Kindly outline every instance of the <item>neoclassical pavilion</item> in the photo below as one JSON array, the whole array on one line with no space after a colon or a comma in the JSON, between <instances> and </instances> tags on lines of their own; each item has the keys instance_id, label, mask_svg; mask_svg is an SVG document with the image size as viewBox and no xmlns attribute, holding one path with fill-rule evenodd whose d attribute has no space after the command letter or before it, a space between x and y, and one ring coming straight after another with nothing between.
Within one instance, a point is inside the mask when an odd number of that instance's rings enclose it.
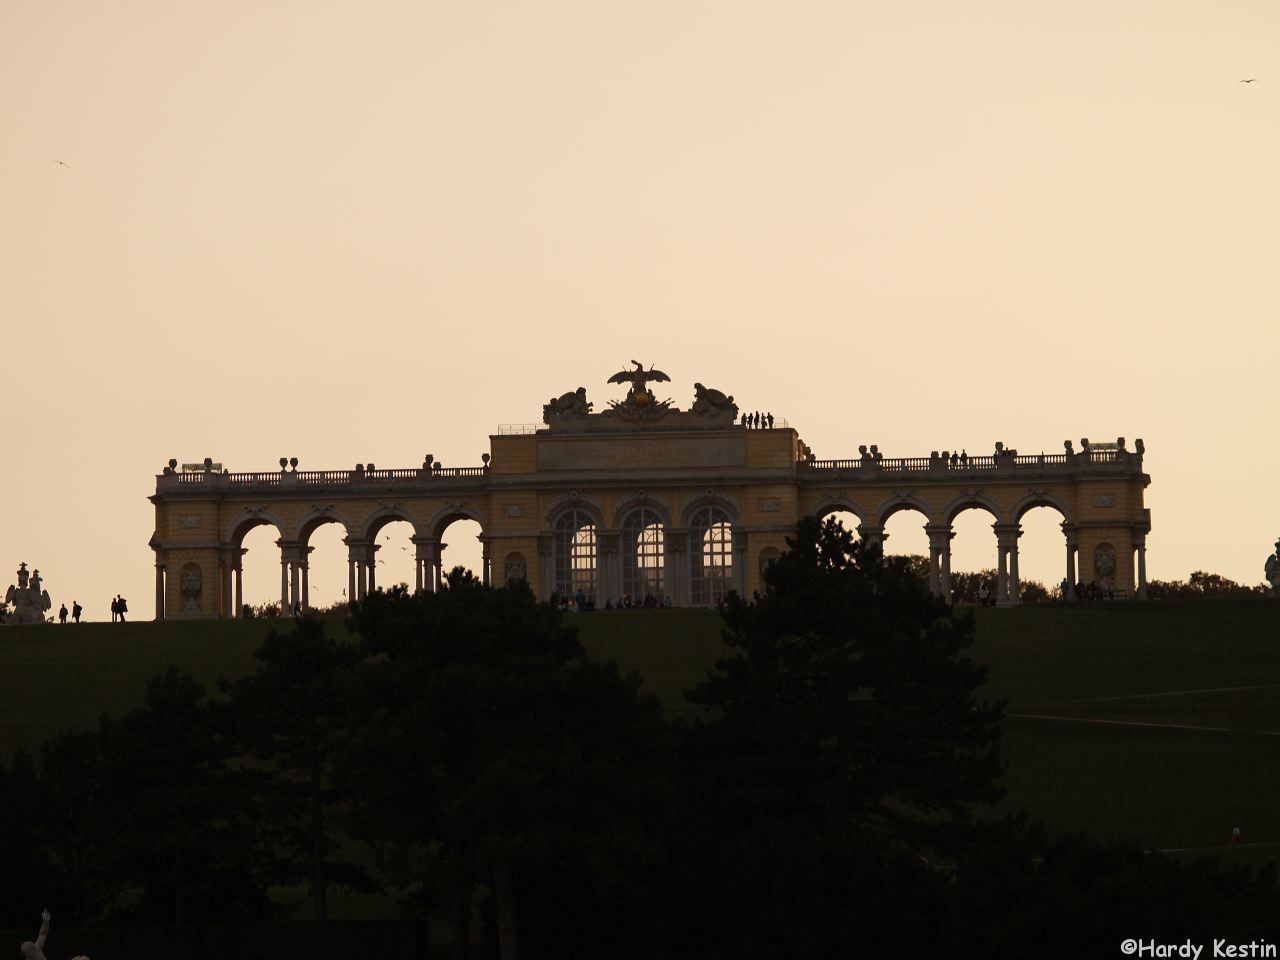
<instances>
[{"instance_id":1,"label":"neoclassical pavilion","mask_svg":"<svg viewBox=\"0 0 1280 960\"><path fill-rule=\"evenodd\" d=\"M648 383L670 379L637 363L609 380L630 385L625 396L596 413L583 387L544 404L542 424L499 428L481 466L445 469L428 457L416 468L306 471L285 460L271 472L230 473L211 461L179 467L175 459L155 480L156 617L237 617L242 609L241 577L244 536L256 526L269 524L279 536L282 608L309 607L308 560L311 536L322 524L340 523L348 550L348 596L359 598L375 588L377 533L392 520L411 523L416 557L415 589L436 590L445 567L441 537L447 525L464 518L480 524L485 582L527 579L541 597L585 595L595 601L669 597L675 605L712 606L731 589L749 593L761 586L761 570L781 552L800 517L846 511L857 515L861 537L880 541L888 518L902 509L923 513L930 546L930 588L949 596L952 522L965 509L990 512L998 545L998 603L1019 602L1018 542L1023 514L1034 507L1050 506L1062 516L1065 580L1111 582L1119 596L1145 598L1145 538L1150 529L1142 441L1065 445L1063 454L1026 456L998 445L990 457L935 452L919 458L885 459L874 445L845 460L817 460L790 426L748 423L729 395L697 384L688 410L657 400Z\"/></svg>"}]
</instances>

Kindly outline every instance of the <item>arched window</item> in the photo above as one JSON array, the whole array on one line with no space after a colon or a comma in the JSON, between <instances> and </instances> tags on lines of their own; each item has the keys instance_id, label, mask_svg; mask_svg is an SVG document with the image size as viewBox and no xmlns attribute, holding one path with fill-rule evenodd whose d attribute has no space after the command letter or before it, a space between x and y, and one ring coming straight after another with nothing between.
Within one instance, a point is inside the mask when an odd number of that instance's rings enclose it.
<instances>
[{"instance_id":1,"label":"arched window","mask_svg":"<svg viewBox=\"0 0 1280 960\"><path fill-rule=\"evenodd\" d=\"M653 602L661 605L665 592L665 539L663 522L655 512L647 508L639 508L628 515L622 527L622 588L625 595L629 595L632 603L636 605Z\"/></svg>"},{"instance_id":2,"label":"arched window","mask_svg":"<svg viewBox=\"0 0 1280 960\"><path fill-rule=\"evenodd\" d=\"M580 590L593 602L595 598L596 566L597 562L596 527L593 518L583 510L571 509L562 515L556 522L553 544L554 591L562 597L573 598Z\"/></svg>"},{"instance_id":3,"label":"arched window","mask_svg":"<svg viewBox=\"0 0 1280 960\"><path fill-rule=\"evenodd\" d=\"M709 607L718 605L734 585L732 524L728 515L719 508L709 506L698 509L690 523L691 537L692 590L691 603L695 606Z\"/></svg>"}]
</instances>

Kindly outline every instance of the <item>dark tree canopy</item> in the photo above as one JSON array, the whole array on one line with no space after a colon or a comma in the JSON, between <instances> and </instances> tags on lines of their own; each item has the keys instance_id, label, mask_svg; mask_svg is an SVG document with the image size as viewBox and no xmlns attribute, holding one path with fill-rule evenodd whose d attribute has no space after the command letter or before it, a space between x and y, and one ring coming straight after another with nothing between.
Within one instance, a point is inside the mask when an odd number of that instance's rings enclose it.
<instances>
[{"instance_id":1,"label":"dark tree canopy","mask_svg":"<svg viewBox=\"0 0 1280 960\"><path fill-rule=\"evenodd\" d=\"M523 582L493 589L456 570L438 593L379 592L354 605L351 623L371 657L359 710L367 718L354 736L345 774L364 800L360 827L398 883L414 891L430 913L453 921L460 956L466 955L471 906L482 884L493 890L498 937L504 957L517 955L517 922L533 931L548 921L540 911L520 909L522 898L538 904L538 885L568 862L579 866L599 893L615 900L635 897L636 866L657 856L646 834L665 793L661 767L662 715L657 699L639 693L640 678L620 675L616 665L590 662L560 611L536 600Z\"/></svg>"},{"instance_id":2,"label":"dark tree canopy","mask_svg":"<svg viewBox=\"0 0 1280 960\"><path fill-rule=\"evenodd\" d=\"M340 644L326 635L323 621L309 617L294 621L289 631L272 630L255 654L261 665L255 673L232 682L221 679L219 686L231 699L216 709L222 728L249 762L241 771L241 781L256 802L256 824L265 850L272 855L266 867L275 883L308 883L317 920L327 917L327 890L332 884L367 892L376 889L364 869L336 855L340 843L335 826L349 807L332 779L335 760L345 742L351 720L349 702L356 685L356 668L364 661L364 653L352 643Z\"/></svg>"},{"instance_id":3,"label":"dark tree canopy","mask_svg":"<svg viewBox=\"0 0 1280 960\"><path fill-rule=\"evenodd\" d=\"M725 774L741 793L739 807L766 818L797 818L837 833L868 832L913 849L946 848L961 837L975 805L992 804L1001 794L995 782L1002 770L997 746L1002 707L977 698L986 671L962 656L973 640L973 619L932 596L902 558L885 558L878 547L858 542L837 521L802 520L790 549L766 569L766 591L749 602L732 596L724 612L724 639L733 651L689 697L713 711L705 733L729 763Z\"/></svg>"}]
</instances>

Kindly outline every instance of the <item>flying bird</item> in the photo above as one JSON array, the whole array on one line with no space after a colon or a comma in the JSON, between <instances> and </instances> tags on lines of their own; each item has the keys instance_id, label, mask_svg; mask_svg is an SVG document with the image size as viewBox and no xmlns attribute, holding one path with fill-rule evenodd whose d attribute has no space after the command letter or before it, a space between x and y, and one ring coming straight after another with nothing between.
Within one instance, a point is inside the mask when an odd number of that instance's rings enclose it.
<instances>
[{"instance_id":1,"label":"flying bird","mask_svg":"<svg viewBox=\"0 0 1280 960\"><path fill-rule=\"evenodd\" d=\"M1250 83L1255 82L1258 78L1250 78L1248 79L1243 79L1238 82L1242 83Z\"/></svg>"},{"instance_id":2,"label":"flying bird","mask_svg":"<svg viewBox=\"0 0 1280 960\"><path fill-rule=\"evenodd\" d=\"M61 165L65 167L69 167L69 165L63 161L54 159L56 160L51 160L53 163Z\"/></svg>"}]
</instances>

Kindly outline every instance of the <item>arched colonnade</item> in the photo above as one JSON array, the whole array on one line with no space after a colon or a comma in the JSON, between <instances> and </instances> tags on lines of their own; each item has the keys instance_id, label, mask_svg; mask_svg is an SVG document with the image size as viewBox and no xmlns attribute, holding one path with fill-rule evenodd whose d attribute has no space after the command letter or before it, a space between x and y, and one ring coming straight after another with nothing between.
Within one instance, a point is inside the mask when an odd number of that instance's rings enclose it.
<instances>
[{"instance_id":1,"label":"arched colonnade","mask_svg":"<svg viewBox=\"0 0 1280 960\"><path fill-rule=\"evenodd\" d=\"M959 515L972 510L988 513L996 542L996 603L1016 604L1021 594L1021 575L1019 567L1019 540L1023 535L1022 520L1029 511L1044 507L1058 512L1064 543L1063 577L1067 584L1067 599L1074 599L1076 586L1083 579L1094 579L1100 563L1104 564L1109 551L1113 556L1115 548L1108 540L1098 543L1088 577L1082 575L1080 528L1073 518L1071 504L1060 496L1039 489L1006 506L981 494L968 493L936 506L915 494L897 494L870 507L843 494L827 497L814 512L820 517L841 513L853 514L858 520L855 530L860 539L888 546L885 528L891 517L903 512L915 512L924 518L923 528L928 540L929 587L937 596L952 597L952 542L956 536L954 525ZM1132 538L1135 597L1146 599L1145 533L1137 532Z\"/></svg>"},{"instance_id":2,"label":"arched colonnade","mask_svg":"<svg viewBox=\"0 0 1280 960\"><path fill-rule=\"evenodd\" d=\"M244 610L244 538L256 528L269 525L277 534L280 569L280 611L310 610L310 556L314 549L310 542L317 529L334 523L344 530L342 541L347 549L347 598L361 599L377 589L378 533L389 523L406 522L413 528L414 566L414 590L437 591L444 575L445 549L444 534L447 528L459 520L474 521L484 527L484 516L477 511L455 505L440 511L424 521L403 507L381 507L357 521L336 507L312 509L291 523L269 509L247 507L234 516L224 528L218 564L218 617L239 618ZM487 537L481 534L482 562L478 575L488 584L490 567ZM158 609L163 609L164 586L162 571L157 576Z\"/></svg>"}]
</instances>

